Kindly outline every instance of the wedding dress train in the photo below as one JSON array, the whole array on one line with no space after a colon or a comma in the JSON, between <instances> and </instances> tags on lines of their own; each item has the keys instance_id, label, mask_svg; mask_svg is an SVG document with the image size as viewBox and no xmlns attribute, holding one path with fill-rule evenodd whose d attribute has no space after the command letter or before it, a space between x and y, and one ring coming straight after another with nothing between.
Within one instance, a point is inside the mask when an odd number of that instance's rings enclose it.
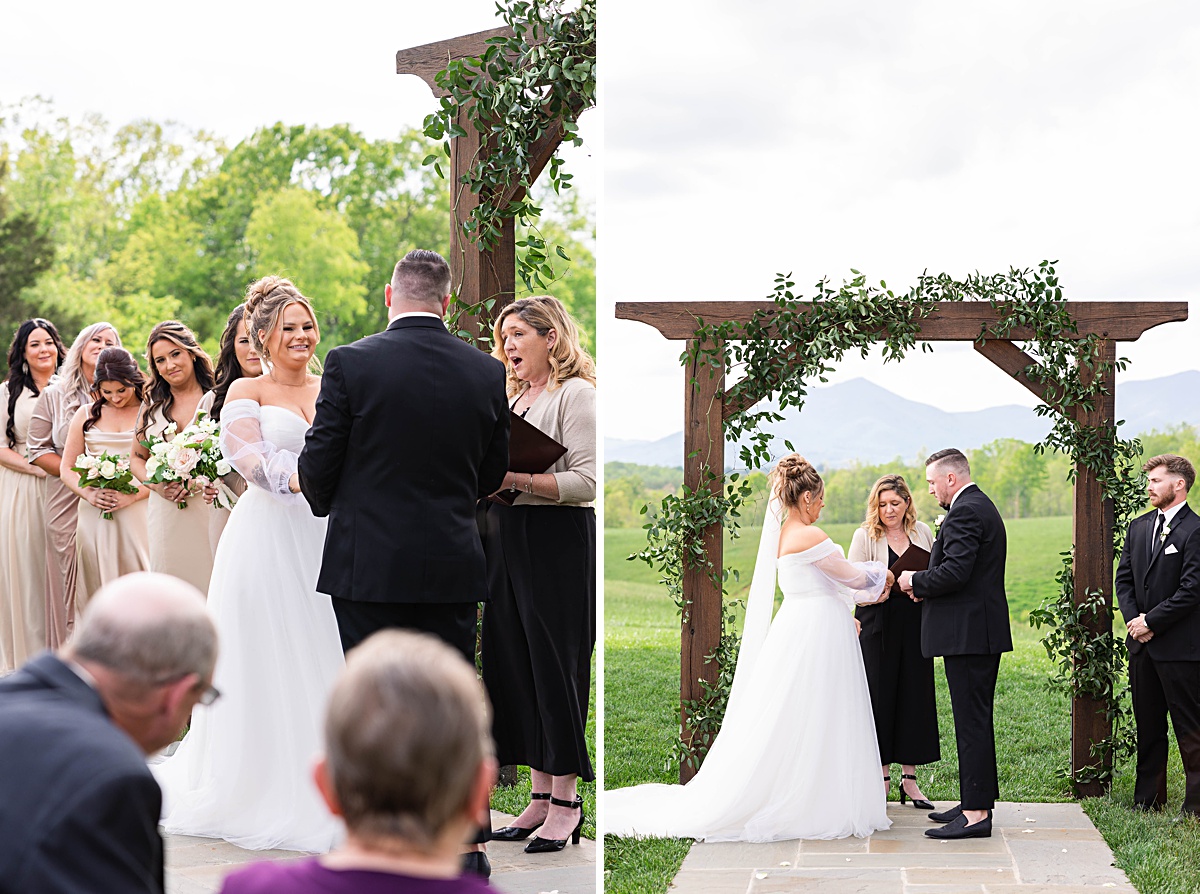
<instances>
[{"instance_id":1,"label":"wedding dress train","mask_svg":"<svg viewBox=\"0 0 1200 894\"><path fill-rule=\"evenodd\" d=\"M344 662L330 598L315 591L327 522L313 516L302 496L287 494L287 484L308 427L306 419L287 409L238 399L225 404L222 415L222 450L250 485L231 513L215 557L207 605L219 632L219 654L214 681L222 696L213 706L194 709L191 728L174 755L152 767L164 790L164 827L168 832L221 838L248 849L280 848L312 852L326 852L342 837L342 826L321 803L310 774L313 760L320 751L325 703L336 676ZM207 538L193 547L208 549Z\"/></svg>"},{"instance_id":2,"label":"wedding dress train","mask_svg":"<svg viewBox=\"0 0 1200 894\"><path fill-rule=\"evenodd\" d=\"M606 834L681 837L718 841L763 841L864 836L889 827L870 697L851 609L853 601L873 601L882 591L887 569L880 563L848 563L839 546L828 539L803 552L778 557L780 519L777 500L770 501L751 590L735 678L722 727L697 775L686 785L647 784L604 793L604 821ZM785 600L772 621L776 573Z\"/></svg>"}]
</instances>

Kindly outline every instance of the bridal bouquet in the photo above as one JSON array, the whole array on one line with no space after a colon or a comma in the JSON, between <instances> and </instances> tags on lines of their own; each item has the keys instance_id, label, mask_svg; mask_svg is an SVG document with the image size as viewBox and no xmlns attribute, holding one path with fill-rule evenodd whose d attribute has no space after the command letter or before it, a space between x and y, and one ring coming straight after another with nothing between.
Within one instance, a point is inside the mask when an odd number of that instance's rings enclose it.
<instances>
[{"instance_id":1,"label":"bridal bouquet","mask_svg":"<svg viewBox=\"0 0 1200 894\"><path fill-rule=\"evenodd\" d=\"M106 451L97 456L92 456L85 453L78 456L71 470L80 474L80 487L89 487L106 488L125 494L136 494L139 488L133 483L133 477L127 456L115 455ZM102 511L102 519L112 520L114 515L109 511Z\"/></svg>"},{"instance_id":2,"label":"bridal bouquet","mask_svg":"<svg viewBox=\"0 0 1200 894\"><path fill-rule=\"evenodd\" d=\"M231 471L231 466L222 456L218 443L220 426L202 410L194 422L176 434L176 426L172 422L161 436L154 436L141 443L150 453L147 463L147 483L181 482L190 490L194 487L215 485L218 489L217 505L229 509L236 501L236 497L220 479ZM180 510L186 507L186 501L179 501Z\"/></svg>"}]
</instances>

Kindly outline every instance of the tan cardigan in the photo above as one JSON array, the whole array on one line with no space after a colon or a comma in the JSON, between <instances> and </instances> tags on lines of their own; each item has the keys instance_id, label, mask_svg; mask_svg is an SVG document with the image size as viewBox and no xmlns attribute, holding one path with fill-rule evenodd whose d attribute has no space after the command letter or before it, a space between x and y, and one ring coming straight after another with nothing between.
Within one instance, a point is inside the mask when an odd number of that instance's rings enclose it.
<instances>
[{"instance_id":1,"label":"tan cardigan","mask_svg":"<svg viewBox=\"0 0 1200 894\"><path fill-rule=\"evenodd\" d=\"M860 527L854 531L851 545L846 558L851 562L876 561L888 565L888 547L886 537L875 539L870 538L865 528ZM914 530L910 536L910 542L927 550L931 550L934 538L931 529L924 523L918 520Z\"/></svg>"},{"instance_id":2,"label":"tan cardigan","mask_svg":"<svg viewBox=\"0 0 1200 894\"><path fill-rule=\"evenodd\" d=\"M534 401L525 416L526 421L566 447L567 451L550 469L558 484L559 500L522 493L516 499L514 505L558 505L591 506L596 497L597 455L596 388L581 377L572 377L555 389L542 392Z\"/></svg>"}]
</instances>

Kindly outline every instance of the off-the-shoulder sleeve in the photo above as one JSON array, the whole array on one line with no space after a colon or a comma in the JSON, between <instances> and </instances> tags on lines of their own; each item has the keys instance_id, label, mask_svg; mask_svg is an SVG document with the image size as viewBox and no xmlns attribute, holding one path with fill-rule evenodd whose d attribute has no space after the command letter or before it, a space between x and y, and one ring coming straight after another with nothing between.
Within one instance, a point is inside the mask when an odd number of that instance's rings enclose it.
<instances>
[{"instance_id":1,"label":"off-the-shoulder sleeve","mask_svg":"<svg viewBox=\"0 0 1200 894\"><path fill-rule=\"evenodd\" d=\"M840 548L835 547L824 556L814 561L813 565L829 578L838 584L840 593L856 604L867 604L876 602L883 595L887 572L887 567L882 563L873 561L859 562L850 562L843 557Z\"/></svg>"},{"instance_id":2,"label":"off-the-shoulder sleeve","mask_svg":"<svg viewBox=\"0 0 1200 894\"><path fill-rule=\"evenodd\" d=\"M227 402L222 411L219 444L226 459L242 476L249 485L261 488L282 502L289 504L304 503L302 495L290 493L289 481L297 466L297 454L278 447L264 439L261 426L261 406L253 400L240 399Z\"/></svg>"}]
</instances>

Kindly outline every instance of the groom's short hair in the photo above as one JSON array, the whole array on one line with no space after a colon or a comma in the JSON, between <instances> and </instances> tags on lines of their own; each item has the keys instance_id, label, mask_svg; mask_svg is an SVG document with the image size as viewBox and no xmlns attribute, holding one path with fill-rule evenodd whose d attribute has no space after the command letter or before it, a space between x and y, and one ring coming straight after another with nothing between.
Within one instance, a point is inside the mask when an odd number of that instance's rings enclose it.
<instances>
[{"instance_id":1,"label":"groom's short hair","mask_svg":"<svg viewBox=\"0 0 1200 894\"><path fill-rule=\"evenodd\" d=\"M376 633L348 654L346 668L330 695L325 730L327 770L349 831L365 839L401 839L419 850L429 850L449 823L463 815L482 764L493 754L487 697L473 667L456 651L430 635L392 629Z\"/></svg>"},{"instance_id":2,"label":"groom's short hair","mask_svg":"<svg viewBox=\"0 0 1200 894\"><path fill-rule=\"evenodd\" d=\"M450 293L451 271L447 261L437 252L426 250L411 250L395 266L391 283L393 293L403 301L427 304L440 304L443 298Z\"/></svg>"},{"instance_id":3,"label":"groom's short hair","mask_svg":"<svg viewBox=\"0 0 1200 894\"><path fill-rule=\"evenodd\" d=\"M955 448L947 448L936 452L930 455L925 462L926 467L938 464L944 466L946 471L952 472L959 476L970 477L970 469L968 460L963 452Z\"/></svg>"},{"instance_id":4,"label":"groom's short hair","mask_svg":"<svg viewBox=\"0 0 1200 894\"><path fill-rule=\"evenodd\" d=\"M1143 471L1147 473L1160 466L1165 467L1168 473L1182 478L1186 492L1190 490L1195 481L1195 470L1191 462L1182 456L1171 454L1162 454L1150 458L1143 466Z\"/></svg>"}]
</instances>

